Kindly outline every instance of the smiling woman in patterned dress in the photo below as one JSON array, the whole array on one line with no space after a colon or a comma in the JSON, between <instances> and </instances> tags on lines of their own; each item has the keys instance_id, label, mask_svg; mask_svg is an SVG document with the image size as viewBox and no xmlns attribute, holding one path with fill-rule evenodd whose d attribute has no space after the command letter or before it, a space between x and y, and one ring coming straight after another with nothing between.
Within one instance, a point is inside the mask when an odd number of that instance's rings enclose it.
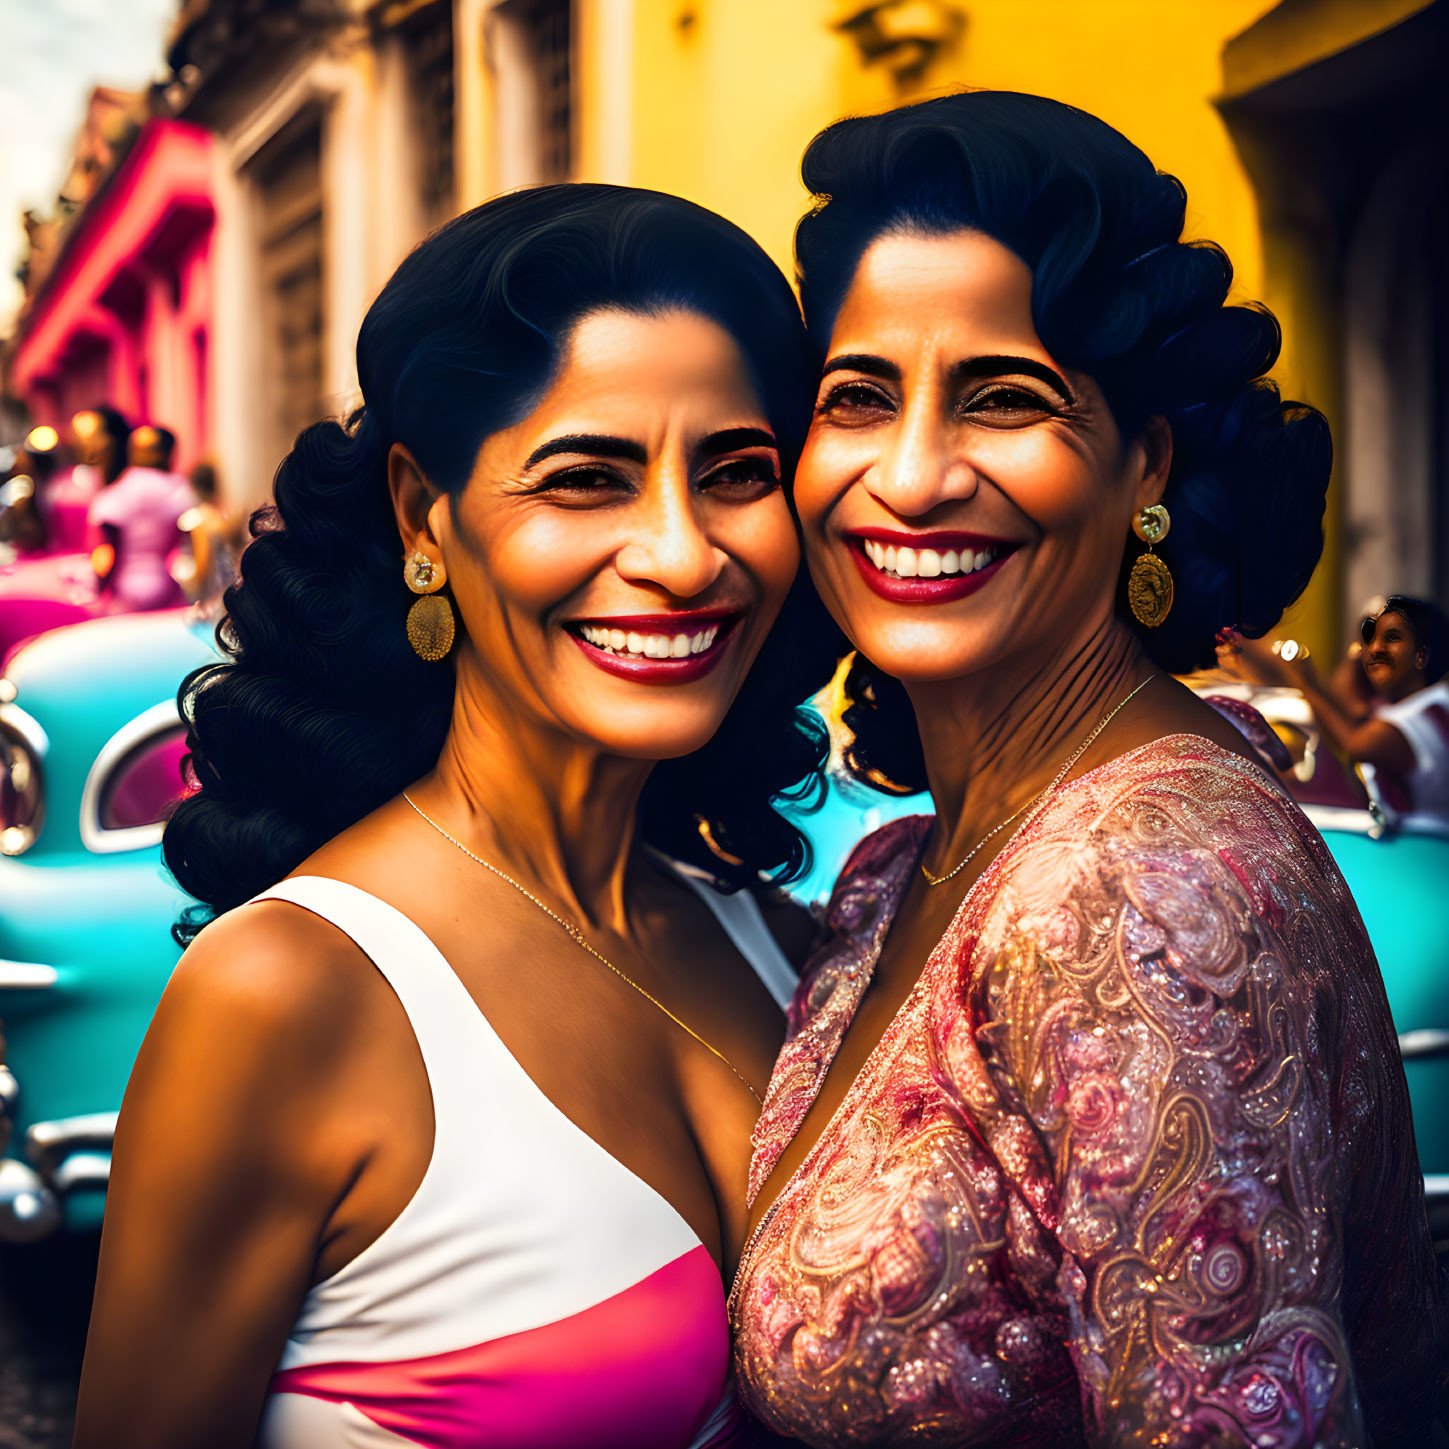
<instances>
[{"instance_id":1,"label":"smiling woman in patterned dress","mask_svg":"<svg viewBox=\"0 0 1449 1449\"><path fill-rule=\"evenodd\" d=\"M829 936L806 970L756 1134L750 1189L756 1226L731 1297L737 1368L748 1403L768 1426L815 1445L1331 1446L1420 1442L1445 1382L1445 1327L1402 1073L1380 976L1354 905L1322 842L1230 724L1169 677L1210 660L1222 625L1261 635L1303 587L1318 557L1330 446L1323 419L1261 380L1278 353L1278 327L1262 309L1224 306L1232 272L1219 249L1181 242L1184 193L1121 136L1090 116L1038 97L978 91L830 127L807 150L803 174L818 203L796 233L803 302L825 364L795 493L814 581L859 656L848 679L853 771L881 788L931 788L936 815L891 824L858 847L829 903Z\"/></svg>"}]
</instances>

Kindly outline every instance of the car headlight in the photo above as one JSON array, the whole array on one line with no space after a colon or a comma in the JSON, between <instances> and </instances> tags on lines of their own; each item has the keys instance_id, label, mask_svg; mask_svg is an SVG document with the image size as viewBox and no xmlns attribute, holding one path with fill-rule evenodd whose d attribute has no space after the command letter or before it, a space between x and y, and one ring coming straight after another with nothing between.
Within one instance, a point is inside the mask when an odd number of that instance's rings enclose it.
<instances>
[{"instance_id":1,"label":"car headlight","mask_svg":"<svg viewBox=\"0 0 1449 1449\"><path fill-rule=\"evenodd\" d=\"M0 712L0 856L18 856L28 849L39 833L43 818L43 776L38 752L4 712Z\"/></svg>"}]
</instances>

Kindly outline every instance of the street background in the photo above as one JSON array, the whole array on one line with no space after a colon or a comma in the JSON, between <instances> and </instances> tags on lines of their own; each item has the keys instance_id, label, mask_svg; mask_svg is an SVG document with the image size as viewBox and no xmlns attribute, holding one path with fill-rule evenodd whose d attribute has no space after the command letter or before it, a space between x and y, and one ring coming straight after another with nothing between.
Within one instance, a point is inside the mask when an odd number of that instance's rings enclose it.
<instances>
[{"instance_id":1,"label":"street background","mask_svg":"<svg viewBox=\"0 0 1449 1449\"><path fill-rule=\"evenodd\" d=\"M37 423L63 431L74 412L103 402L176 433L178 470L214 466L220 506L237 519L266 500L275 468L300 427L356 402L353 348L363 313L402 256L435 225L505 189L553 179L605 180L673 191L727 215L753 233L788 273L792 228L805 204L797 160L812 135L831 120L969 86L1036 91L1085 108L1117 127L1187 186L1189 235L1219 241L1236 265L1235 300L1264 300L1284 324L1281 387L1329 415L1337 446L1322 565L1283 628L1335 659L1368 597L1401 591L1449 603L1449 292L1440 243L1449 215L1446 0L193 0L109 0L103 22L85 0L2 0L0 104L10 152L0 193L26 215L0 219L16 283L0 297L0 448L17 448ZM0 1449L65 1445L96 1246L93 1229L0 1248Z\"/></svg>"}]
</instances>

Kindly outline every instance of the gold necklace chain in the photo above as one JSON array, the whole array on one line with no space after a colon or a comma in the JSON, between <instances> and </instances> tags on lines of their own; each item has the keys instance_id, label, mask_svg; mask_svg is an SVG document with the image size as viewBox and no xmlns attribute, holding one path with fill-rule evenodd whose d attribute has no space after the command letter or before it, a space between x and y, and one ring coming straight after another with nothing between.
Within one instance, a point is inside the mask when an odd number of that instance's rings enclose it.
<instances>
[{"instance_id":1,"label":"gold necklace chain","mask_svg":"<svg viewBox=\"0 0 1449 1449\"><path fill-rule=\"evenodd\" d=\"M627 975L591 945L577 926L554 911L524 886L499 868L477 855L424 812L405 791L402 797L421 818L439 834L475 862L511 886L563 928L576 944L600 962L635 991L647 1000L672 1022L726 1065L748 1090L759 1107L762 1101L750 1083L726 1056L696 1032L645 989Z\"/></svg>"},{"instance_id":2,"label":"gold necklace chain","mask_svg":"<svg viewBox=\"0 0 1449 1449\"><path fill-rule=\"evenodd\" d=\"M1047 786L985 835L951 871L939 876L933 876L922 861L919 868L929 886L937 886L950 880L960 873L988 841L1028 810L1042 801L1053 792L1080 757L1122 708L1143 688L1155 678L1155 673L1143 680L1097 723Z\"/></svg>"}]
</instances>

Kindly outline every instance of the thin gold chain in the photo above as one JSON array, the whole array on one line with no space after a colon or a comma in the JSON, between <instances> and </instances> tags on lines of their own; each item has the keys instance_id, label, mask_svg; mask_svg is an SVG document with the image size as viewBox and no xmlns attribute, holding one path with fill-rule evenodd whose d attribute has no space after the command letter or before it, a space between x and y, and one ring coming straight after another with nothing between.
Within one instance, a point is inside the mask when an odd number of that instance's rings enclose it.
<instances>
[{"instance_id":1,"label":"thin gold chain","mask_svg":"<svg viewBox=\"0 0 1449 1449\"><path fill-rule=\"evenodd\" d=\"M960 873L985 844L1025 812L1042 801L1053 792L1080 757L1116 715L1136 694L1157 676L1153 673L1143 680L1100 720L1073 753L1048 785L986 834L950 872L934 877L922 861L919 868L929 886L937 886L950 880Z\"/></svg>"},{"instance_id":2,"label":"thin gold chain","mask_svg":"<svg viewBox=\"0 0 1449 1449\"><path fill-rule=\"evenodd\" d=\"M425 812L404 791L403 798L419 816L439 834L478 864L511 886L563 928L576 944L600 962L635 991L647 1000L672 1022L726 1065L748 1090L759 1107L762 1101L750 1083L725 1055L700 1035L590 944L576 925L554 911L524 886L499 868L477 855Z\"/></svg>"}]
</instances>

